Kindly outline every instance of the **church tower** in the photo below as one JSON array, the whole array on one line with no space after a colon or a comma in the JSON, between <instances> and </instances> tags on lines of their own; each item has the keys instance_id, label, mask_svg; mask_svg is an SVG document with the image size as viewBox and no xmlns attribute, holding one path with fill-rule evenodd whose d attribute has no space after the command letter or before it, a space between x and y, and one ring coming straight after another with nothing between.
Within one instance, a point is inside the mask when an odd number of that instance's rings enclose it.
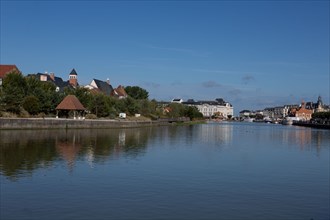
<instances>
[{"instance_id":1,"label":"church tower","mask_svg":"<svg viewBox=\"0 0 330 220\"><path fill-rule=\"evenodd\" d=\"M314 111L319 112L323 112L324 111L323 106L323 104L321 96L319 96L318 99L316 106L316 110Z\"/></svg>"},{"instance_id":2,"label":"church tower","mask_svg":"<svg viewBox=\"0 0 330 220\"><path fill-rule=\"evenodd\" d=\"M71 73L69 75L69 84L73 86L74 87L76 87L78 84L77 78L77 74L75 70L76 69L72 69Z\"/></svg>"}]
</instances>

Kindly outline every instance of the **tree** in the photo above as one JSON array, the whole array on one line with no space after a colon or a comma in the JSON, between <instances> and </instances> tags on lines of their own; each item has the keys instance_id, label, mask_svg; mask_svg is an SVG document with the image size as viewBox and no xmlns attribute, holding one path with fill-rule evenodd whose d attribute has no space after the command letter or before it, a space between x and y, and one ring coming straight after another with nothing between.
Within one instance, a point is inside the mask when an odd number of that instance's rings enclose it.
<instances>
[{"instance_id":1,"label":"tree","mask_svg":"<svg viewBox=\"0 0 330 220\"><path fill-rule=\"evenodd\" d=\"M170 110L167 114L168 117L175 118L184 116L184 105L177 103L170 103L168 107Z\"/></svg>"},{"instance_id":2,"label":"tree","mask_svg":"<svg viewBox=\"0 0 330 220\"><path fill-rule=\"evenodd\" d=\"M184 115L185 117L189 117L191 121L192 120L196 118L203 118L203 114L200 112L199 111L197 107L195 106L185 106Z\"/></svg>"},{"instance_id":3,"label":"tree","mask_svg":"<svg viewBox=\"0 0 330 220\"><path fill-rule=\"evenodd\" d=\"M149 93L144 89L140 87L136 86L128 86L124 88L126 89L125 90L128 95L129 96L133 98L134 99L148 99L149 95Z\"/></svg>"},{"instance_id":4,"label":"tree","mask_svg":"<svg viewBox=\"0 0 330 220\"><path fill-rule=\"evenodd\" d=\"M23 108L28 112L33 115L37 115L35 114L39 113L40 109L40 105L39 100L38 98L32 95L28 96L26 96L23 101Z\"/></svg>"},{"instance_id":5,"label":"tree","mask_svg":"<svg viewBox=\"0 0 330 220\"><path fill-rule=\"evenodd\" d=\"M27 87L26 82L23 76L20 72L14 71L8 74L7 74L3 81L3 91L2 96L3 94L3 99L2 99L5 105L5 110L11 112L18 114L20 113L22 102L26 94L26 89Z\"/></svg>"},{"instance_id":6,"label":"tree","mask_svg":"<svg viewBox=\"0 0 330 220\"><path fill-rule=\"evenodd\" d=\"M106 95L102 94L98 94L94 95L91 101L90 106L90 111L98 117L105 117L109 115L110 110L108 98Z\"/></svg>"}]
</instances>

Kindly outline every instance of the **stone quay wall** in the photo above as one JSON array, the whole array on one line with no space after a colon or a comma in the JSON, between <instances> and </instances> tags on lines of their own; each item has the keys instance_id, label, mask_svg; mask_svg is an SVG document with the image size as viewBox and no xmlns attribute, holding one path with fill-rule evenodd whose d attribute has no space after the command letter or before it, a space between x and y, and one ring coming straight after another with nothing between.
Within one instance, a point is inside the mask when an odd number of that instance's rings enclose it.
<instances>
[{"instance_id":1,"label":"stone quay wall","mask_svg":"<svg viewBox=\"0 0 330 220\"><path fill-rule=\"evenodd\" d=\"M143 127L159 125L168 125L169 123L165 121L149 121L147 120L143 121L121 120L108 120L106 119L102 120L80 119L82 120L77 119L43 118L0 118L0 130L9 129L68 129L79 128L83 129L88 128L88 129L93 128L126 128Z\"/></svg>"}]
</instances>

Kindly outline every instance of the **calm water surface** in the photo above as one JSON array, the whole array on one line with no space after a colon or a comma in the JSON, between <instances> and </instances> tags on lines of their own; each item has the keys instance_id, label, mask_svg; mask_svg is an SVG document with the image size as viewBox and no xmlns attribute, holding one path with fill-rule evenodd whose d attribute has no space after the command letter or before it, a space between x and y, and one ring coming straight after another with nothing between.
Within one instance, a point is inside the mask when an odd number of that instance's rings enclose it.
<instances>
[{"instance_id":1,"label":"calm water surface","mask_svg":"<svg viewBox=\"0 0 330 220\"><path fill-rule=\"evenodd\" d=\"M215 123L198 125L143 128L134 129L74 130L0 131L0 179L1 183L0 200L0 219L161 219L307 219L329 219L329 159L330 131L299 127L268 124L244 123Z\"/></svg>"}]
</instances>

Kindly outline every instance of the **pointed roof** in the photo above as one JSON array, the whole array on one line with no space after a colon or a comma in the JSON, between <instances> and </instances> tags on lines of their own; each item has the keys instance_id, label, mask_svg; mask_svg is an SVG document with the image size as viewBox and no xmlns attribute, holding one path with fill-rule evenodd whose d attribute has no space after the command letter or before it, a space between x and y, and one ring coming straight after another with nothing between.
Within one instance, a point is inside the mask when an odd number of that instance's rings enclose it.
<instances>
[{"instance_id":1,"label":"pointed roof","mask_svg":"<svg viewBox=\"0 0 330 220\"><path fill-rule=\"evenodd\" d=\"M73 68L70 74L68 75L77 75L77 73L74 68Z\"/></svg>"},{"instance_id":2,"label":"pointed roof","mask_svg":"<svg viewBox=\"0 0 330 220\"><path fill-rule=\"evenodd\" d=\"M15 66L17 65L0 65L0 78L4 78L4 76L12 71L19 71L17 67Z\"/></svg>"},{"instance_id":3,"label":"pointed roof","mask_svg":"<svg viewBox=\"0 0 330 220\"><path fill-rule=\"evenodd\" d=\"M93 80L95 83L98 89L106 95L108 95L109 96L113 90L113 87L109 84L108 83L97 79L93 79Z\"/></svg>"},{"instance_id":4,"label":"pointed roof","mask_svg":"<svg viewBox=\"0 0 330 220\"><path fill-rule=\"evenodd\" d=\"M63 100L56 108L56 110L86 110L84 106L81 103L76 96L72 95L67 95Z\"/></svg>"}]
</instances>

